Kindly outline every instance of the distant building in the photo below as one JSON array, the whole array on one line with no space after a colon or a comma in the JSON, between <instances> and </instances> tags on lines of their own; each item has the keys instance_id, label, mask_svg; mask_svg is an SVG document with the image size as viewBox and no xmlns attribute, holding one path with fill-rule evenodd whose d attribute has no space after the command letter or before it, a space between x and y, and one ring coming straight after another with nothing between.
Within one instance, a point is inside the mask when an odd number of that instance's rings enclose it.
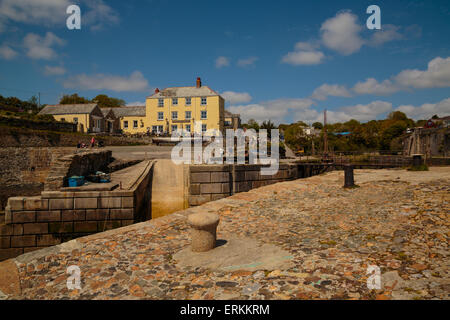
<instances>
[{"instance_id":1,"label":"distant building","mask_svg":"<svg viewBox=\"0 0 450 320\"><path fill-rule=\"evenodd\" d=\"M227 129L233 129L235 130L241 127L241 122L240 115L238 114L234 114L226 110L224 112L224 128Z\"/></svg>"},{"instance_id":2,"label":"distant building","mask_svg":"<svg viewBox=\"0 0 450 320\"><path fill-rule=\"evenodd\" d=\"M197 77L196 86L186 87L170 87L162 90L156 89L153 95L149 96L146 100L146 117L144 123L144 127L150 127L150 130L155 133L166 133L170 134L178 129L192 132L195 130L194 123L199 121L201 125L200 131L204 132L211 129L223 132L224 128L224 99L216 92L207 86L203 86L200 78Z\"/></svg>"},{"instance_id":3,"label":"distant building","mask_svg":"<svg viewBox=\"0 0 450 320\"><path fill-rule=\"evenodd\" d=\"M126 106L124 107L112 108L112 111L119 122L119 126L123 133L135 134L138 133L145 133L149 130L149 126L145 124L149 122L146 116L146 106Z\"/></svg>"},{"instance_id":4,"label":"distant building","mask_svg":"<svg viewBox=\"0 0 450 320\"><path fill-rule=\"evenodd\" d=\"M96 133L105 132L105 122L103 113L96 103L91 104L68 104L48 105L41 110L38 114L45 115L52 115L57 121L70 122L77 124L77 131L87 133Z\"/></svg>"},{"instance_id":5,"label":"distant building","mask_svg":"<svg viewBox=\"0 0 450 320\"><path fill-rule=\"evenodd\" d=\"M120 131L120 121L115 114L113 110L115 108L101 108L101 110L103 114L105 122L105 132L110 133L119 133Z\"/></svg>"}]
</instances>

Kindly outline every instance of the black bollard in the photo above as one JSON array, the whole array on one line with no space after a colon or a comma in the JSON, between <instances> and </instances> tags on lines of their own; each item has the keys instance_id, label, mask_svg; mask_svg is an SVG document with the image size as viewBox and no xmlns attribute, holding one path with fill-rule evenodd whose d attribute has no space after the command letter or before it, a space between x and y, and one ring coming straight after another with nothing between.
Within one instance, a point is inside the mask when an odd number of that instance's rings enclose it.
<instances>
[{"instance_id":1,"label":"black bollard","mask_svg":"<svg viewBox=\"0 0 450 320\"><path fill-rule=\"evenodd\" d=\"M420 154L414 154L413 157L413 164L412 162L413 167L418 167L422 165L423 163L422 155Z\"/></svg>"},{"instance_id":2,"label":"black bollard","mask_svg":"<svg viewBox=\"0 0 450 320\"><path fill-rule=\"evenodd\" d=\"M353 165L344 165L345 182L344 187L345 188L350 188L355 186L354 181Z\"/></svg>"}]
</instances>

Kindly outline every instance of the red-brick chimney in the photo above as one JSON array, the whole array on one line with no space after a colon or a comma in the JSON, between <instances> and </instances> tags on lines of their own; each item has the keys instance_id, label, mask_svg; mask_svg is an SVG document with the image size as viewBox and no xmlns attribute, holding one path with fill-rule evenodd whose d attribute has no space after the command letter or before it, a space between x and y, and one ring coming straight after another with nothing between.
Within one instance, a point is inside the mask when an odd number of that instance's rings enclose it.
<instances>
[{"instance_id":1,"label":"red-brick chimney","mask_svg":"<svg viewBox=\"0 0 450 320\"><path fill-rule=\"evenodd\" d=\"M201 78L199 77L197 77L196 86L196 88L200 88L201 86Z\"/></svg>"},{"instance_id":2,"label":"red-brick chimney","mask_svg":"<svg viewBox=\"0 0 450 320\"><path fill-rule=\"evenodd\" d=\"M160 92L159 88L156 88L154 92L155 94Z\"/></svg>"}]
</instances>

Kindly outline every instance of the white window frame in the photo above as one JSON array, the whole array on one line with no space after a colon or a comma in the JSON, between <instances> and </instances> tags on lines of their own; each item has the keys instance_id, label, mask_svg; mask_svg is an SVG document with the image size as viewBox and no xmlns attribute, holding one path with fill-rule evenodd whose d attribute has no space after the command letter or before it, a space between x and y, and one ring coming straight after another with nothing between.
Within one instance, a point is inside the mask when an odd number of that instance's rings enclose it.
<instances>
[{"instance_id":1,"label":"white window frame","mask_svg":"<svg viewBox=\"0 0 450 320\"><path fill-rule=\"evenodd\" d=\"M172 111L171 117L172 115L172 120L178 120L178 112L176 111ZM175 114L175 118L174 116Z\"/></svg>"},{"instance_id":2,"label":"white window frame","mask_svg":"<svg viewBox=\"0 0 450 320\"><path fill-rule=\"evenodd\" d=\"M207 130L207 124L202 124L202 132L206 132Z\"/></svg>"},{"instance_id":3,"label":"white window frame","mask_svg":"<svg viewBox=\"0 0 450 320\"><path fill-rule=\"evenodd\" d=\"M186 125L185 126L185 131L190 132L191 132L191 126L192 125L188 124Z\"/></svg>"},{"instance_id":4,"label":"white window frame","mask_svg":"<svg viewBox=\"0 0 450 320\"><path fill-rule=\"evenodd\" d=\"M207 118L207 111L206 110L202 110L201 113L201 120L206 120ZM203 114L205 114L205 117L203 117Z\"/></svg>"},{"instance_id":5,"label":"white window frame","mask_svg":"<svg viewBox=\"0 0 450 320\"><path fill-rule=\"evenodd\" d=\"M207 97L201 97L201 105L207 105Z\"/></svg>"},{"instance_id":6,"label":"white window frame","mask_svg":"<svg viewBox=\"0 0 450 320\"><path fill-rule=\"evenodd\" d=\"M185 105L187 106L191 106L192 104L192 102L191 97L186 97L185 100Z\"/></svg>"},{"instance_id":7,"label":"white window frame","mask_svg":"<svg viewBox=\"0 0 450 320\"><path fill-rule=\"evenodd\" d=\"M163 98L159 98L158 101L158 107L164 107L164 99Z\"/></svg>"},{"instance_id":8,"label":"white window frame","mask_svg":"<svg viewBox=\"0 0 450 320\"><path fill-rule=\"evenodd\" d=\"M161 133L164 132L164 126L162 125L158 125L158 127L157 132Z\"/></svg>"},{"instance_id":9,"label":"white window frame","mask_svg":"<svg viewBox=\"0 0 450 320\"><path fill-rule=\"evenodd\" d=\"M176 132L178 128L178 126L173 124L171 126L171 130L172 132Z\"/></svg>"},{"instance_id":10,"label":"white window frame","mask_svg":"<svg viewBox=\"0 0 450 320\"><path fill-rule=\"evenodd\" d=\"M191 120L192 118L192 112L190 111L185 111L185 120ZM189 118L188 116L189 113Z\"/></svg>"},{"instance_id":11,"label":"white window frame","mask_svg":"<svg viewBox=\"0 0 450 320\"><path fill-rule=\"evenodd\" d=\"M178 98L172 98L172 105L178 105Z\"/></svg>"},{"instance_id":12,"label":"white window frame","mask_svg":"<svg viewBox=\"0 0 450 320\"><path fill-rule=\"evenodd\" d=\"M159 121L163 121L164 119L164 112L158 112L157 115L157 120Z\"/></svg>"}]
</instances>

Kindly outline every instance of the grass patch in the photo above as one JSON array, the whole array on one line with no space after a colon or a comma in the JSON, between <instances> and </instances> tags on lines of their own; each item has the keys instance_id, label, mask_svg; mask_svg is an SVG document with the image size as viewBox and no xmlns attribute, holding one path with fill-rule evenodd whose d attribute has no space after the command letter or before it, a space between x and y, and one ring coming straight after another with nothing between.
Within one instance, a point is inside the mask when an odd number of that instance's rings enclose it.
<instances>
[{"instance_id":1,"label":"grass patch","mask_svg":"<svg viewBox=\"0 0 450 320\"><path fill-rule=\"evenodd\" d=\"M416 166L412 166L407 169L409 171L429 171L429 169L427 165L425 164L421 164L423 165Z\"/></svg>"}]
</instances>

